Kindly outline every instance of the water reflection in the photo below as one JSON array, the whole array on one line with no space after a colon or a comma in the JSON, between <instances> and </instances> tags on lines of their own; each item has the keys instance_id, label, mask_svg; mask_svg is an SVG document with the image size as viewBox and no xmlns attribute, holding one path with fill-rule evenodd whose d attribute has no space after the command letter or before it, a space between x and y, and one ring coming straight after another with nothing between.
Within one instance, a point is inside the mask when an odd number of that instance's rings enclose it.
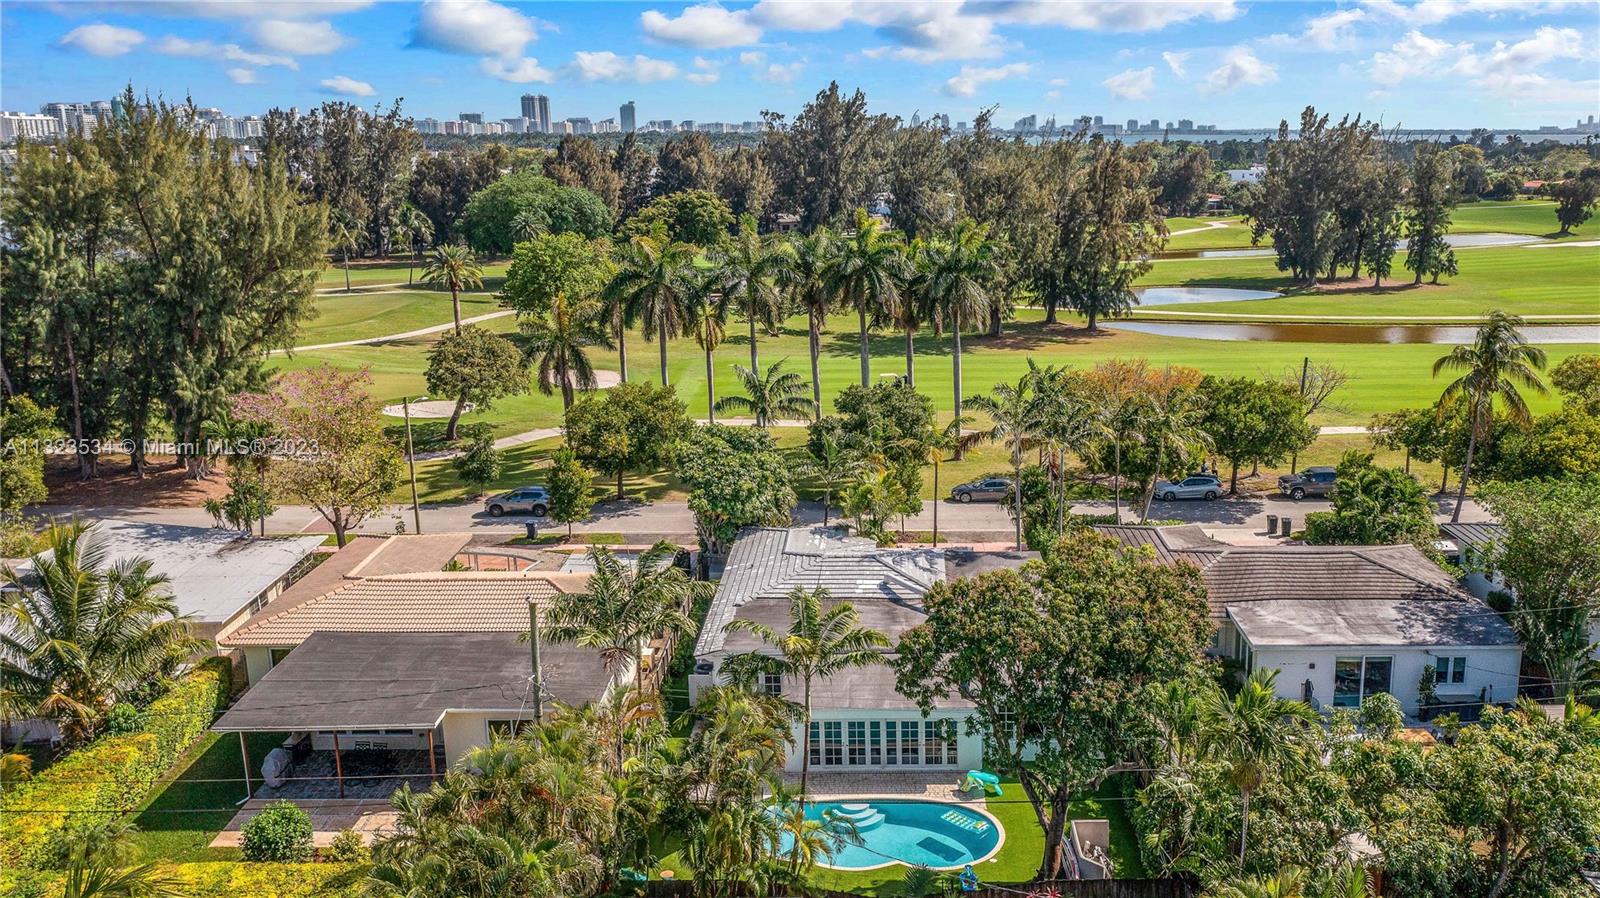
<instances>
[{"instance_id":1,"label":"water reflection","mask_svg":"<svg viewBox=\"0 0 1600 898\"><path fill-rule=\"evenodd\" d=\"M1200 303L1270 299L1280 298L1280 294L1270 291L1214 287L1151 287L1138 290L1141 306L1158 306Z\"/></svg>"},{"instance_id":2,"label":"water reflection","mask_svg":"<svg viewBox=\"0 0 1600 898\"><path fill-rule=\"evenodd\" d=\"M1195 323L1118 321L1108 325L1116 329L1162 336L1221 341L1251 341L1317 343L1381 344L1464 344L1472 340L1476 332L1476 325L1387 325L1295 324ZM1592 325L1529 325L1521 330L1529 341L1538 344L1600 344L1600 324Z\"/></svg>"}]
</instances>

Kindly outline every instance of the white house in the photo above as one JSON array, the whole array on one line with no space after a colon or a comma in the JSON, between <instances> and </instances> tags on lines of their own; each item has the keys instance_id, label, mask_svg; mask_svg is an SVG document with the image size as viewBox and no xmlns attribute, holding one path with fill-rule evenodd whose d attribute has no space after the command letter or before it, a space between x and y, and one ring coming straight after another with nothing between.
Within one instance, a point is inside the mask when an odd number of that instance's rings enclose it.
<instances>
[{"instance_id":1,"label":"white house","mask_svg":"<svg viewBox=\"0 0 1600 898\"><path fill-rule=\"evenodd\" d=\"M1499 523L1448 523L1439 525L1441 547L1448 559L1463 569L1462 586L1477 597L1486 599L1494 592L1512 593L1501 574L1492 568L1491 561L1495 542L1503 536L1504 529ZM1589 656L1600 661L1600 609L1590 614L1588 640L1593 648Z\"/></svg>"},{"instance_id":2,"label":"white house","mask_svg":"<svg viewBox=\"0 0 1600 898\"><path fill-rule=\"evenodd\" d=\"M833 602L852 602L865 626L882 631L892 642L926 618L921 599L936 582L998 568L1020 566L1032 553L989 553L927 548L879 548L872 540L848 536L835 529L800 527L746 530L735 542L695 648L696 665L689 683L692 698L711 685L725 681L723 661L746 651L773 651L753 635L726 627L735 619L756 621L783 633L790 619L788 596L794 588L826 588ZM883 664L850 670L812 685L811 766L814 770L966 769L982 766L982 737L966 733L964 723L973 706L958 696L950 696L927 717L896 689L892 650L885 651ZM798 701L801 684L771 678L760 687ZM797 772L801 762L798 751L789 752L788 768ZM796 747L803 743L799 723L791 740Z\"/></svg>"},{"instance_id":3,"label":"white house","mask_svg":"<svg viewBox=\"0 0 1600 898\"><path fill-rule=\"evenodd\" d=\"M1469 713L1487 703L1507 703L1517 696L1521 649L1511 628L1497 612L1460 588L1452 577L1412 546L1232 546L1212 540L1196 525L1177 527L1099 527L1130 545L1149 545L1163 561L1191 563L1200 568L1218 631L1213 652L1238 662L1244 670L1277 669L1280 696L1305 700L1318 708L1357 707L1365 696L1384 691L1396 696L1407 714L1416 714L1421 706L1421 680L1425 667L1434 667L1434 689L1439 702Z\"/></svg>"}]
</instances>

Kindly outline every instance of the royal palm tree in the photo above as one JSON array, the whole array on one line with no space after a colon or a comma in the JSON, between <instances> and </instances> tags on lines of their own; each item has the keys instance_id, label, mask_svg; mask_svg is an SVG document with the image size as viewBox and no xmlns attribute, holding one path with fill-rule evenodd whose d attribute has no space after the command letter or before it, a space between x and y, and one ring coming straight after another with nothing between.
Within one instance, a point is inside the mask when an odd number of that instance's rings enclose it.
<instances>
[{"instance_id":1,"label":"royal palm tree","mask_svg":"<svg viewBox=\"0 0 1600 898\"><path fill-rule=\"evenodd\" d=\"M684 296L695 249L688 245L670 241L663 228L652 233L633 236L623 249L619 269L604 291L608 302L620 305L627 319L641 321L645 337L658 342L661 385L668 386L667 341L681 333L685 326Z\"/></svg>"},{"instance_id":2,"label":"royal palm tree","mask_svg":"<svg viewBox=\"0 0 1600 898\"><path fill-rule=\"evenodd\" d=\"M1232 698L1215 687L1202 702L1198 735L1200 754L1228 765L1230 779L1240 793L1241 824L1239 862L1243 868L1247 851L1250 803L1254 794L1274 772L1283 773L1306 761L1313 745L1313 736L1320 721L1319 715L1304 701L1282 699L1276 695L1276 671L1256 669Z\"/></svg>"},{"instance_id":3,"label":"royal palm tree","mask_svg":"<svg viewBox=\"0 0 1600 898\"><path fill-rule=\"evenodd\" d=\"M947 321L953 340L952 356L955 418L963 415L962 357L961 335L964 324L986 320L991 307L990 287L998 273L999 257L995 242L988 237L988 227L966 219L959 223L948 239L935 240L928 245L920 260L918 277L921 282L920 291L925 295L934 315L941 316ZM963 457L964 448L959 445L955 449L957 461Z\"/></svg>"},{"instance_id":4,"label":"royal palm tree","mask_svg":"<svg viewBox=\"0 0 1600 898\"><path fill-rule=\"evenodd\" d=\"M694 632L694 623L687 615L696 587L683 571L673 565L678 548L663 540L639 555L633 565L626 564L608 549L596 546L590 553L596 571L590 576L585 593L564 593L551 600L546 616L549 625L544 635L554 643L569 643L597 650L604 664L614 672L632 664L636 689L643 691L642 651L646 642L662 633L678 635Z\"/></svg>"},{"instance_id":5,"label":"royal palm tree","mask_svg":"<svg viewBox=\"0 0 1600 898\"><path fill-rule=\"evenodd\" d=\"M1030 358L1028 362L1029 370L1014 384L998 384L990 395L972 397L972 407L987 414L992 421L989 427L974 434L974 440L1004 444L1011 455L1014 477L1008 501L1012 504L1015 529L1015 548L1022 551L1021 470L1025 451L1039 443L1045 424L1038 392L1040 370Z\"/></svg>"},{"instance_id":6,"label":"royal palm tree","mask_svg":"<svg viewBox=\"0 0 1600 898\"><path fill-rule=\"evenodd\" d=\"M1520 329L1524 323L1521 318L1496 310L1490 312L1478 329L1472 346L1456 346L1433 364L1434 377L1446 369L1465 372L1445 388L1439 404L1441 418L1459 402L1465 405L1468 427L1468 445L1459 480L1451 522L1459 521L1478 440L1489 435L1496 400L1513 421L1524 425L1532 419L1518 387L1526 387L1541 395L1548 392L1537 374L1545 368L1547 360L1543 350L1529 344Z\"/></svg>"},{"instance_id":7,"label":"royal palm tree","mask_svg":"<svg viewBox=\"0 0 1600 898\"><path fill-rule=\"evenodd\" d=\"M703 349L708 407L708 422L715 423L716 403L713 354L726 337L726 294L716 293L714 279L692 278L687 286L685 301L688 326L697 344Z\"/></svg>"},{"instance_id":8,"label":"royal palm tree","mask_svg":"<svg viewBox=\"0 0 1600 898\"><path fill-rule=\"evenodd\" d=\"M435 249L423 271L424 282L436 289L448 289L451 294L455 332L460 334L462 326L462 321L459 294L462 290L482 289L482 270L470 248L460 244L446 244Z\"/></svg>"},{"instance_id":9,"label":"royal palm tree","mask_svg":"<svg viewBox=\"0 0 1600 898\"><path fill-rule=\"evenodd\" d=\"M861 625L856 609L849 601L832 604L826 588L810 590L798 587L789 594L790 622L784 634L761 622L741 617L727 624L728 631L750 632L763 642L767 650L755 650L729 657L724 665L732 681L750 687L756 686L758 676L769 675L800 684L802 692L798 707L802 736L799 805L804 806L808 786L812 687L815 681L840 674L849 669L881 663L890 641L881 632Z\"/></svg>"},{"instance_id":10,"label":"royal palm tree","mask_svg":"<svg viewBox=\"0 0 1600 898\"><path fill-rule=\"evenodd\" d=\"M904 339L904 349L906 361L906 384L915 390L915 369L914 365L915 337L926 319L936 314L927 291L927 282L921 275L930 244L921 238L912 241L907 247L905 255L908 276L894 301L886 311L897 327L901 329Z\"/></svg>"},{"instance_id":11,"label":"royal palm tree","mask_svg":"<svg viewBox=\"0 0 1600 898\"><path fill-rule=\"evenodd\" d=\"M348 214L336 209L329 218L329 236L331 244L341 252L342 267L346 284L346 293L352 292L349 264L349 255L356 250L360 243L362 232L361 228Z\"/></svg>"},{"instance_id":12,"label":"royal palm tree","mask_svg":"<svg viewBox=\"0 0 1600 898\"><path fill-rule=\"evenodd\" d=\"M842 442L834 431L824 429L817 433L815 442L808 444L808 457L804 466L805 474L817 480L821 488L824 517L823 525L828 526L832 499L859 476L861 465L860 457Z\"/></svg>"},{"instance_id":13,"label":"royal palm tree","mask_svg":"<svg viewBox=\"0 0 1600 898\"><path fill-rule=\"evenodd\" d=\"M431 220L415 206L406 202L395 211L392 223L392 229L396 237L404 241L409 251L408 284L412 284L415 265L420 255L421 245L433 239L434 231Z\"/></svg>"},{"instance_id":14,"label":"royal palm tree","mask_svg":"<svg viewBox=\"0 0 1600 898\"><path fill-rule=\"evenodd\" d=\"M154 573L148 559L128 559L111 566L104 544L81 523L51 527L47 535L49 551L32 557L32 577L25 578L7 566L0 573L14 596L0 611L0 708L8 716L37 716L55 720L71 745L89 741L109 709L126 694L174 672L180 663L210 643L195 636L192 618L179 615L165 576Z\"/></svg>"},{"instance_id":15,"label":"royal palm tree","mask_svg":"<svg viewBox=\"0 0 1600 898\"><path fill-rule=\"evenodd\" d=\"M717 411L744 412L753 416L758 427L766 427L780 420L809 420L813 402L804 397L806 385L798 373L782 371L786 360L780 360L761 372L735 364L734 368L746 395L730 395L716 402Z\"/></svg>"},{"instance_id":16,"label":"royal palm tree","mask_svg":"<svg viewBox=\"0 0 1600 898\"><path fill-rule=\"evenodd\" d=\"M855 232L841 240L832 256L826 280L829 290L858 312L861 386L868 386L870 377L869 321L880 318L898 303L901 292L910 273L904 254L904 246L897 233L885 230L861 208L855 212Z\"/></svg>"},{"instance_id":17,"label":"royal palm tree","mask_svg":"<svg viewBox=\"0 0 1600 898\"><path fill-rule=\"evenodd\" d=\"M935 431L928 439L924 447L928 463L933 466L932 539L933 546L938 547L938 513L942 497L940 489L940 471L947 453L960 453L968 441L979 439L978 435L964 433L965 425L970 422L970 418L959 416L950 421L944 428Z\"/></svg>"},{"instance_id":18,"label":"royal palm tree","mask_svg":"<svg viewBox=\"0 0 1600 898\"><path fill-rule=\"evenodd\" d=\"M748 321L750 348L750 370L760 370L757 337L758 322L769 327L775 325L779 315L779 293L773 282L781 279L789 258L786 247L763 237L758 232L754 216L747 214L741 217L738 233L716 250L713 258L718 289L740 308Z\"/></svg>"},{"instance_id":19,"label":"royal palm tree","mask_svg":"<svg viewBox=\"0 0 1600 898\"><path fill-rule=\"evenodd\" d=\"M543 313L523 318L518 326L525 340L525 356L536 366L538 387L544 395L550 395L559 387L563 400L564 411L571 407L575 389L592 390L597 386L595 372L586 352L587 347L608 344L609 339L601 324L597 306L591 302L573 302L563 294L557 294Z\"/></svg>"},{"instance_id":20,"label":"royal palm tree","mask_svg":"<svg viewBox=\"0 0 1600 898\"><path fill-rule=\"evenodd\" d=\"M823 226L808 235L796 236L790 241L790 261L779 273L794 308L805 310L807 317L813 400L813 419L822 417L820 369L821 331L832 308L834 296L828 287L828 279L835 243L834 235Z\"/></svg>"}]
</instances>

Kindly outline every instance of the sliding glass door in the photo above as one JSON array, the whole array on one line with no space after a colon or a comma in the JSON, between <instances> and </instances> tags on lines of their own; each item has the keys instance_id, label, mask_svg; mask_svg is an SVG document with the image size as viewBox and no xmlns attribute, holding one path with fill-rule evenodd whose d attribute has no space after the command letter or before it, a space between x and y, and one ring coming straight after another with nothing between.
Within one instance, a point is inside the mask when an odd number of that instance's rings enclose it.
<instances>
[{"instance_id":1,"label":"sliding glass door","mask_svg":"<svg viewBox=\"0 0 1600 898\"><path fill-rule=\"evenodd\" d=\"M1366 696L1384 692L1392 692L1393 657L1387 656L1337 657L1335 664L1334 705L1338 707L1358 707Z\"/></svg>"}]
</instances>

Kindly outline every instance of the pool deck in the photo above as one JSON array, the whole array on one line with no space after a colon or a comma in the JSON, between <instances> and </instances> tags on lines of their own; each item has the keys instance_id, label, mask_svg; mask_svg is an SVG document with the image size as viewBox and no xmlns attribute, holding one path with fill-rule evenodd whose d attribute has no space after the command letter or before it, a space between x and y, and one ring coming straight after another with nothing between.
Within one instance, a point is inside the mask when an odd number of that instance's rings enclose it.
<instances>
[{"instance_id":1,"label":"pool deck","mask_svg":"<svg viewBox=\"0 0 1600 898\"><path fill-rule=\"evenodd\" d=\"M948 802L982 804L984 797L981 792L965 793L957 791L962 774L951 771L880 772L852 773L811 773L808 782L808 791L812 799L825 801L856 797L889 796L924 799ZM798 774L785 774L785 782L790 785L798 785Z\"/></svg>"}]
</instances>

